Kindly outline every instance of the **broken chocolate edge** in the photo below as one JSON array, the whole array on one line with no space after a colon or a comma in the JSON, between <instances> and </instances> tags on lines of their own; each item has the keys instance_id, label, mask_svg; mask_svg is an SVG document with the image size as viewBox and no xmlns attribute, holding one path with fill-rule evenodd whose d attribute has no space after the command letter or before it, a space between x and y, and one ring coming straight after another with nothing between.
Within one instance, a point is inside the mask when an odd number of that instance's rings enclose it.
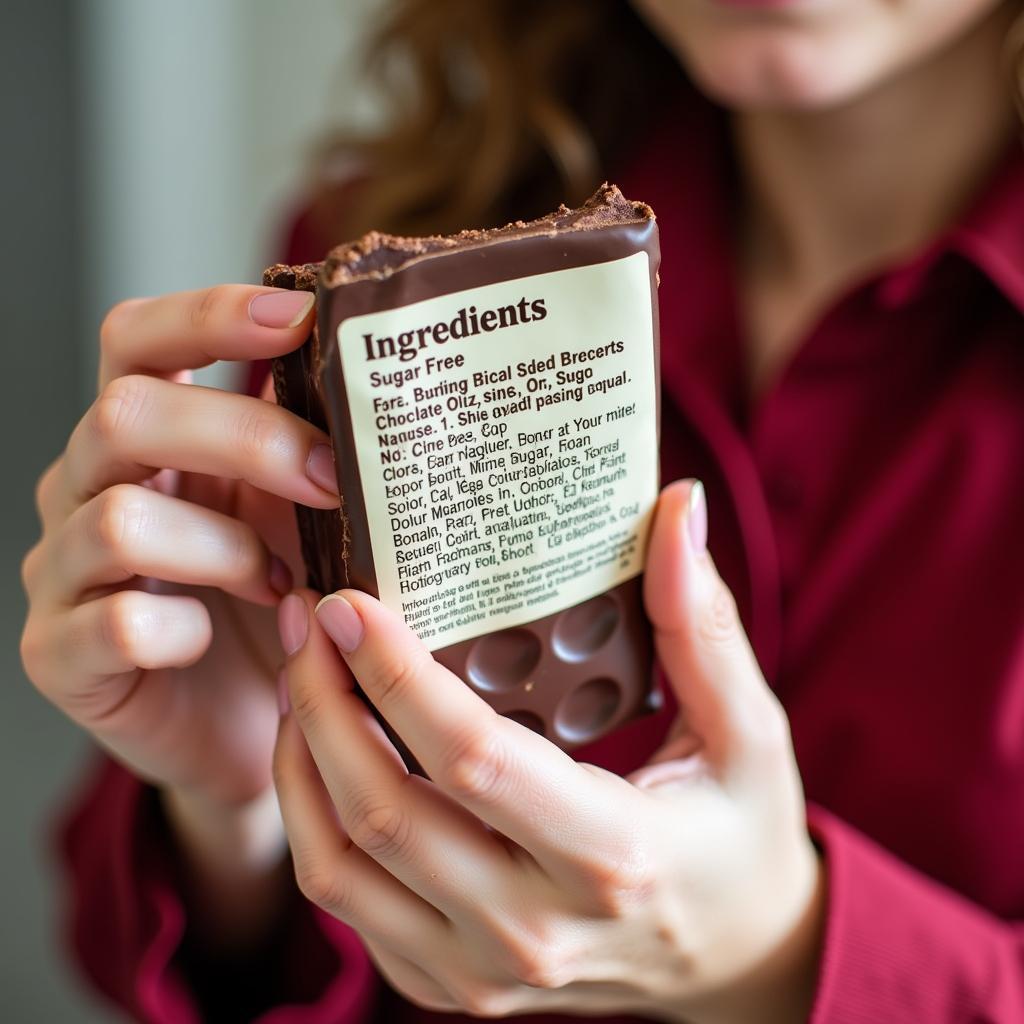
<instances>
[{"instance_id":1,"label":"broken chocolate edge","mask_svg":"<svg viewBox=\"0 0 1024 1024\"><path fill-rule=\"evenodd\" d=\"M561 211L525 225L519 223L487 232L464 232L447 238L450 244L425 251L411 258L407 251L377 250L378 255L397 262L386 272L359 273L336 283L347 286L339 289L327 281L326 264L309 263L291 267L281 264L268 268L264 283L318 291L319 329L328 329L328 310L343 290L347 305L365 288L385 287L385 294L393 289L383 281L399 271L437 256L455 257L454 266L466 267L466 259L477 260L472 252L485 246L503 251L546 245L546 239L554 235L572 236L572 249L579 243L585 251L592 244L583 237L592 233L602 234L601 229L613 229L610 234L617 235L623 231L637 242L654 232L653 252L648 241L638 246L648 250L652 260L652 296L655 300L652 308L655 349L656 403L660 407L660 388L657 384L658 370L657 350L658 342L658 321L656 300L657 248L655 219L647 204L633 203L623 198L617 189L608 189L596 194L617 196L616 209L606 203L599 209L613 214L580 226L579 217L575 223L570 223L570 215L580 211ZM366 590L366 580L352 579L346 541L351 541L349 516L332 509L325 513L319 510L301 509L299 514L304 556L309 567L311 584L322 592L329 592L343 586L356 586ZM338 418L337 412L332 416L326 408L330 404L323 393L322 374L325 368L316 337L311 335L301 349L281 360L294 366L284 390L288 395L316 390L311 402L319 408L320 418L332 421ZM635 704L616 715L611 727L622 725L657 706L657 693L651 689L644 697L642 707ZM443 648L433 653L444 663L471 641L463 641L450 648ZM349 486L355 483L352 499L358 505L362 497L361 481L347 480ZM615 588L625 593L639 586L639 577ZM650 665L650 651L637 649L639 660ZM391 236L372 234L364 237L382 242ZM471 278L482 272L490 278L490 273L481 266L469 274ZM330 362L333 350L329 344L322 355ZM331 429L332 441L338 453L340 440ZM339 478L352 475L339 463ZM461 676L464 666L453 663L449 666ZM305 353L299 374L294 372L301 353ZM592 249L591 257L583 262L603 262L601 257L594 258ZM568 265L581 265L576 258L569 258ZM560 743L566 750L579 744ZM363 299L354 299L356 308L363 305ZM288 404L297 411L304 408L300 401L298 406ZM347 489L345 482L339 479L343 494ZM303 519L314 528L302 528ZM338 571L344 571L344 578L337 578ZM325 530L324 516L330 519ZM434 294L434 288L428 285L430 293ZM643 212L644 216L638 216L636 210ZM354 291L349 293L349 286L354 286ZM311 401L308 392L305 401ZM610 252L605 258L613 258ZM448 268L448 259L443 264ZM332 427L341 426L332 422Z\"/></svg>"}]
</instances>

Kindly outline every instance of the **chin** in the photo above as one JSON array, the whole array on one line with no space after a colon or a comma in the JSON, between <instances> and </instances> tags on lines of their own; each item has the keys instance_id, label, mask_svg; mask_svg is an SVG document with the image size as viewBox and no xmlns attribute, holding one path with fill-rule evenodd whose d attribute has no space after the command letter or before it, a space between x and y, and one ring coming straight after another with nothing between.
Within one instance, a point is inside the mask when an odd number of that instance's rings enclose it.
<instances>
[{"instance_id":1,"label":"chin","mask_svg":"<svg viewBox=\"0 0 1024 1024\"><path fill-rule=\"evenodd\" d=\"M819 40L801 38L782 41L731 39L716 45L710 41L687 61L689 71L698 87L716 102L735 110L815 111L842 105L868 90L878 77L872 68L859 67L855 55L841 44L830 46Z\"/></svg>"},{"instance_id":2,"label":"chin","mask_svg":"<svg viewBox=\"0 0 1024 1024\"><path fill-rule=\"evenodd\" d=\"M1019 0L632 0L635 7L678 57L699 88L716 101L735 110L815 111L841 106L868 93L923 58L948 46L993 14L1008 23L1021 9Z\"/></svg>"}]
</instances>

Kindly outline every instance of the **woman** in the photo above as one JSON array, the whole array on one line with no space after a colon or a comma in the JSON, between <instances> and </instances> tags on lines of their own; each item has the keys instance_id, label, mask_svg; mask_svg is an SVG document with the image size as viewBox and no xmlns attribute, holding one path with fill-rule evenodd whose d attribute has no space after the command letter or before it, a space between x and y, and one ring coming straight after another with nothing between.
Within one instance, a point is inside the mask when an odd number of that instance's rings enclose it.
<instances>
[{"instance_id":1,"label":"woman","mask_svg":"<svg viewBox=\"0 0 1024 1024\"><path fill-rule=\"evenodd\" d=\"M268 402L188 387L188 371L215 358L263 360L299 345L310 323L306 297L239 285L120 304L103 323L100 395L38 487L43 537L24 562L31 607L22 650L31 679L111 753L65 827L77 951L99 987L144 1020L387 1021L427 1019L430 1010L491 1016L525 1013L688 1021L1012 1021L1024 1019L1024 824L1024 608L1019 524L1024 520L1024 162L1014 101L1021 84L1020 4L990 0L639 0L626 4L405 0L381 46L410 55L417 100L385 139L338 150L361 160L359 183L323 188L292 234L291 258L316 259L331 242L369 226L436 231L539 213L559 198L580 199L605 173L659 212L663 243L664 480L647 561L645 595L669 696L664 712L569 757L485 706L428 658L412 633L368 596L291 589L300 568L289 502L328 508L337 503L328 439ZM351 688L355 677L428 769L433 783L408 777ZM280 710L272 691L282 656Z\"/></svg>"}]
</instances>

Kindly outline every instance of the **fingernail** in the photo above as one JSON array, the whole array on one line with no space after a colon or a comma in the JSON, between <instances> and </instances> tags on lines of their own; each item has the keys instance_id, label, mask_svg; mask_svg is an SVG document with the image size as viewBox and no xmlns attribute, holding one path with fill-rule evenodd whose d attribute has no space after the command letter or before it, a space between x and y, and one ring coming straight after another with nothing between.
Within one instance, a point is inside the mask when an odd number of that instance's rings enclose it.
<instances>
[{"instance_id":1,"label":"fingernail","mask_svg":"<svg viewBox=\"0 0 1024 1024\"><path fill-rule=\"evenodd\" d=\"M334 457L331 446L323 443L314 446L311 450L306 463L306 472L308 477L320 487L332 494L339 494L336 476Z\"/></svg>"},{"instance_id":2,"label":"fingernail","mask_svg":"<svg viewBox=\"0 0 1024 1024\"><path fill-rule=\"evenodd\" d=\"M288 684L286 668L282 666L278 674L277 683L277 691L279 712L282 718L289 713L290 707L290 694Z\"/></svg>"},{"instance_id":3,"label":"fingernail","mask_svg":"<svg viewBox=\"0 0 1024 1024\"><path fill-rule=\"evenodd\" d=\"M306 318L315 301L315 295L309 292L297 291L272 291L258 294L251 299L248 310L250 320L260 326L283 329L296 327Z\"/></svg>"},{"instance_id":4,"label":"fingernail","mask_svg":"<svg viewBox=\"0 0 1024 1024\"><path fill-rule=\"evenodd\" d=\"M687 510L687 521L686 525L691 546L695 553L701 554L706 550L707 542L707 507L704 486L700 480L696 480L691 488Z\"/></svg>"},{"instance_id":5,"label":"fingernail","mask_svg":"<svg viewBox=\"0 0 1024 1024\"><path fill-rule=\"evenodd\" d=\"M306 605L302 598L295 594L288 594L282 601L278 607L278 626L281 643L287 655L290 656L297 652L304 644L308 633L308 614Z\"/></svg>"},{"instance_id":6,"label":"fingernail","mask_svg":"<svg viewBox=\"0 0 1024 1024\"><path fill-rule=\"evenodd\" d=\"M276 555L271 555L268 580L271 587L279 596L283 597L289 593L293 586L293 577L290 569L284 561Z\"/></svg>"},{"instance_id":7,"label":"fingernail","mask_svg":"<svg viewBox=\"0 0 1024 1024\"><path fill-rule=\"evenodd\" d=\"M315 610L319 622L338 647L345 653L351 653L357 648L363 636L364 628L360 617L353 606L344 598L336 594L331 594L321 600Z\"/></svg>"}]
</instances>

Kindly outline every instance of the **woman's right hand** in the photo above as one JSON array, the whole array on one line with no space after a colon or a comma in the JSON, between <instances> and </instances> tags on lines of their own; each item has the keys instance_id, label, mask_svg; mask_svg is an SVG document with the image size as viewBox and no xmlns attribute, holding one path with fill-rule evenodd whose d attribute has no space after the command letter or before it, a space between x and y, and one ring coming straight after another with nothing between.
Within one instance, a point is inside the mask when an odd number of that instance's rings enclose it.
<instances>
[{"instance_id":1,"label":"woman's right hand","mask_svg":"<svg viewBox=\"0 0 1024 1024\"><path fill-rule=\"evenodd\" d=\"M329 439L316 428L264 398L242 396L191 384L191 370L219 360L264 359L294 350L309 333L313 295L237 284L124 303L113 308L102 326L99 396L76 426L62 455L42 474L36 493L43 534L22 563L30 608L21 643L26 672L41 692L133 771L195 808L226 809L250 804L271 790L271 763L278 722L276 677L281 658L273 611L301 565L293 501L325 510L338 504Z\"/></svg>"}]
</instances>

